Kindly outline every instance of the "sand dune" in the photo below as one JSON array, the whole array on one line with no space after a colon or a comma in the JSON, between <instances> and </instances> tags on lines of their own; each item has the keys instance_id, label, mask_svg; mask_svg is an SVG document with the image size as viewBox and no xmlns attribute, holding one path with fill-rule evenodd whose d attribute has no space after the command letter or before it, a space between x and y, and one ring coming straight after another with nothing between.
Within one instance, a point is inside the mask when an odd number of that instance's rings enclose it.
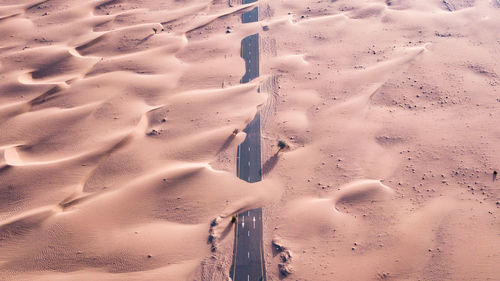
<instances>
[{"instance_id":1,"label":"sand dune","mask_svg":"<svg viewBox=\"0 0 500 281\"><path fill-rule=\"evenodd\" d=\"M233 214L262 206L263 210L265 263L269 280L499 280L500 248L498 211L500 196L496 174L500 160L498 117L500 110L499 46L500 6L499 0L443 0L261 1L243 5L241 1L65 0L28 1L4 0L0 5L0 143L0 280L228 280L233 252L234 233ZM261 115L263 181L250 184L236 177L237 146L246 139L244 129L259 111ZM239 84L246 67L241 55L241 39L257 32L260 39L260 77L245 84ZM259 6L259 21L241 24L241 15ZM292 274L285 278L278 268L286 262ZM285 260L276 250L276 242L289 253ZM289 147L279 150L277 140L284 140Z\"/></svg>"}]
</instances>

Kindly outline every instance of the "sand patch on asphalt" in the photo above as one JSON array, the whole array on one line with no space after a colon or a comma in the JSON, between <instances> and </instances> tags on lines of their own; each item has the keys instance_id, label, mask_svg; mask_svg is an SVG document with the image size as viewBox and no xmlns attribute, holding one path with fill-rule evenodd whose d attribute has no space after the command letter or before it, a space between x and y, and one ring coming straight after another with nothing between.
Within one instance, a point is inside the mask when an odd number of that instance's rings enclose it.
<instances>
[{"instance_id":1,"label":"sand patch on asphalt","mask_svg":"<svg viewBox=\"0 0 500 281\"><path fill-rule=\"evenodd\" d=\"M499 1L440 0L273 1L261 0L258 4L242 5L235 1L5 1L0 6L0 72L0 280L223 280L229 275L234 235L230 216L242 210L263 206L264 248L268 280L280 280L278 265L283 257L273 252L272 240L278 238L291 255L292 280L496 280L500 275L498 202L500 193L492 172L500 170L498 115L500 111L498 48L497 32L500 16ZM264 180L253 185L236 178L236 146L246 138L242 130L261 109ZM242 38L259 32L261 51L261 77L245 85L239 83L245 71L240 52ZM259 5L260 22L241 25L241 14ZM217 216L217 250L212 253L209 238L210 224ZM285 140L290 148L279 152L277 140Z\"/></svg>"}]
</instances>

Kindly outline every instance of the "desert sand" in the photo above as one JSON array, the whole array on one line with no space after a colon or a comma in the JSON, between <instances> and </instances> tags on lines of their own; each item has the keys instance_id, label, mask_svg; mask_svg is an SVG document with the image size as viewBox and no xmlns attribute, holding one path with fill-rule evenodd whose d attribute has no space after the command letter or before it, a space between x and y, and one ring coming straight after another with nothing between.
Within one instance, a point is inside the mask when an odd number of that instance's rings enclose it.
<instances>
[{"instance_id":1,"label":"desert sand","mask_svg":"<svg viewBox=\"0 0 500 281\"><path fill-rule=\"evenodd\" d=\"M268 280L500 280L500 184L494 171L500 171L500 2L496 0L274 0L264 0L244 5L237 1L175 0L48 1L1 0L0 11L0 280L228 280L233 253L234 226L230 218L239 211L263 207L265 262ZM259 110L262 115L263 181L250 184L236 177L236 147L246 138L243 130ZM260 77L246 84L239 84L246 68L239 51L242 38L260 33ZM241 14L259 6L259 22L241 24ZM277 141L284 140L290 147L279 151ZM288 277L279 273L280 264L290 270ZM290 254L284 262L276 246Z\"/></svg>"}]
</instances>

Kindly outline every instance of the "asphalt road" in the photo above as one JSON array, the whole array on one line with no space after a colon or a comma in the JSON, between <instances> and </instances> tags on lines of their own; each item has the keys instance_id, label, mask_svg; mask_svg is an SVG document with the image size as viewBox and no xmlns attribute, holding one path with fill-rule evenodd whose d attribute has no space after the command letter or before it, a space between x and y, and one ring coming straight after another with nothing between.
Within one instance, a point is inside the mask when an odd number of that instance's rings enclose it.
<instances>
[{"instance_id":1,"label":"asphalt road","mask_svg":"<svg viewBox=\"0 0 500 281\"><path fill-rule=\"evenodd\" d=\"M267 281L266 275L262 239L263 235L262 208L258 208L241 212L237 214L237 221L235 229L235 236L233 258L233 263L231 267L230 274L233 281ZM244 131L247 135L243 143L238 146L237 157L237 174L239 178L251 183L262 181L261 149L261 138L260 113L258 112L254 118L247 126ZM241 43L241 56L245 61L245 65L246 71L240 82L247 83L259 76L259 33L245 37ZM243 14L242 19L243 23L258 21L258 6L250 11ZM257 0L242 0L243 4L255 2Z\"/></svg>"},{"instance_id":2,"label":"asphalt road","mask_svg":"<svg viewBox=\"0 0 500 281\"><path fill-rule=\"evenodd\" d=\"M259 35L258 33L246 37L242 40L241 45L241 56L245 61L246 74L242 78L240 82L242 83L246 83L258 77L259 75Z\"/></svg>"},{"instance_id":3,"label":"asphalt road","mask_svg":"<svg viewBox=\"0 0 500 281\"><path fill-rule=\"evenodd\" d=\"M235 240L233 260L230 276L235 281L266 281L262 239L263 232L262 215L262 208L257 209L249 210L238 214L237 224L235 228Z\"/></svg>"},{"instance_id":4,"label":"asphalt road","mask_svg":"<svg viewBox=\"0 0 500 281\"><path fill-rule=\"evenodd\" d=\"M250 11L243 14L242 17L242 23L246 23L259 21L258 20L258 7L256 7Z\"/></svg>"},{"instance_id":5,"label":"asphalt road","mask_svg":"<svg viewBox=\"0 0 500 281\"><path fill-rule=\"evenodd\" d=\"M251 183L261 181L262 177L261 152L260 113L258 112L254 118L243 131L247 134L245 140L238 146L237 157L237 174L239 178Z\"/></svg>"}]
</instances>

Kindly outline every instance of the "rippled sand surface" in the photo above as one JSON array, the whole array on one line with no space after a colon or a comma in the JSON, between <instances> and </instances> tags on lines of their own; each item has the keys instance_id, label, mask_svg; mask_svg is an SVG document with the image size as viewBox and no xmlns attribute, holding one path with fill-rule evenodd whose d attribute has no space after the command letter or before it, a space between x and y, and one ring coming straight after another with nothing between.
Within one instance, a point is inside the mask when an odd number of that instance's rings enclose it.
<instances>
[{"instance_id":1,"label":"rippled sand surface","mask_svg":"<svg viewBox=\"0 0 500 281\"><path fill-rule=\"evenodd\" d=\"M264 0L243 6L239 1L147 0L76 1L72 0L25 1L3 0L0 4L0 246L0 280L227 280L232 260L234 232L231 216L240 210L263 207L264 247L268 280L282 280L278 267L285 265L292 272L285 280L500 280L500 184L493 171L500 171L500 35L500 2L496 0L378 0L278 1ZM251 184L236 178L236 148L246 137L242 131L260 109L262 123L263 181ZM240 55L241 39L257 32L260 37L260 77L246 84L239 84L246 67ZM241 14L259 6L259 22L241 24ZM276 249L277 243L292 254L285 262ZM277 141L284 140L290 147L279 152Z\"/></svg>"}]
</instances>

